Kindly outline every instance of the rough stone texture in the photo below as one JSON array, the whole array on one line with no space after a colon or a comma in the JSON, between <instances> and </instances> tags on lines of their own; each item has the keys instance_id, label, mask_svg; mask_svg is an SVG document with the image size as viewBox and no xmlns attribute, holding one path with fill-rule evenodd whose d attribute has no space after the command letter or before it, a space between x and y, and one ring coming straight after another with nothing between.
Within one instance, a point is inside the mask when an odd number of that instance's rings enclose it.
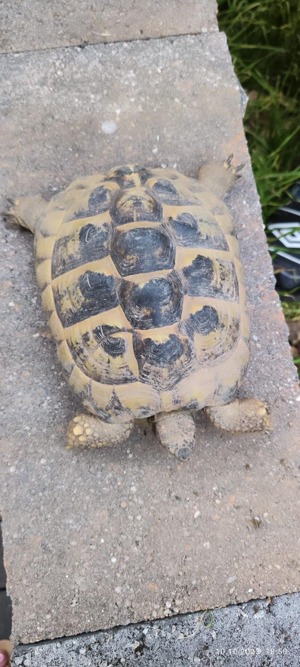
<instances>
[{"instance_id":1,"label":"rough stone texture","mask_svg":"<svg viewBox=\"0 0 300 667\"><path fill-rule=\"evenodd\" d=\"M261 222L260 210L244 138L240 109L240 90L233 72L224 37L213 33L204 37L186 37L17 55L5 55L0 58L2 127L1 145L3 189L10 195L41 191L48 195L68 182L74 176L133 160L149 164L175 165L189 175L195 175L200 162L234 153L236 162L246 162L242 177L228 197L241 245L252 326L252 358L241 394L265 399L272 412L272 433L234 435L217 432L200 414L198 420L197 449L191 461L181 465L162 449L145 423L139 426L128 443L106 451L72 452L63 448L67 422L78 407L63 381L41 309L34 273L30 233L12 228L1 228L3 256L1 282L3 310L3 433L1 457L8 473L2 477L1 503L4 517L4 548L9 590L13 601L13 633L16 641L28 642L201 609L297 590L299 586L299 389L287 342L287 330L273 286L273 276Z\"/></svg>"},{"instance_id":2,"label":"rough stone texture","mask_svg":"<svg viewBox=\"0 0 300 667\"><path fill-rule=\"evenodd\" d=\"M177 166L187 173L196 175L199 162L226 154L234 149L238 160L245 151L245 146L237 147L244 134L239 113L240 88L233 72L224 36L213 34L205 37L183 37L118 44L94 46L24 54L9 54L0 56L2 130L1 135L2 166L1 171L3 193L18 194L59 189L80 173L87 173L132 160L143 161L153 165L161 163Z\"/></svg>"},{"instance_id":3,"label":"rough stone texture","mask_svg":"<svg viewBox=\"0 0 300 667\"><path fill-rule=\"evenodd\" d=\"M72 0L71 5L69 0L17 0L0 2L0 52L19 52L75 45L153 38L189 33L193 34L217 30L216 11L216 0L169 0L165 2L157 0L120 0Z\"/></svg>"},{"instance_id":4,"label":"rough stone texture","mask_svg":"<svg viewBox=\"0 0 300 667\"><path fill-rule=\"evenodd\" d=\"M154 622L119 628L106 632L100 632L71 639L30 647L17 647L12 662L12 667L19 665L34 667L66 667L135 667L187 667L191 666L210 667L214 666L243 667L299 667L300 641L299 635L300 613L300 594L295 594L266 600L255 600L246 604L181 616Z\"/></svg>"}]
</instances>

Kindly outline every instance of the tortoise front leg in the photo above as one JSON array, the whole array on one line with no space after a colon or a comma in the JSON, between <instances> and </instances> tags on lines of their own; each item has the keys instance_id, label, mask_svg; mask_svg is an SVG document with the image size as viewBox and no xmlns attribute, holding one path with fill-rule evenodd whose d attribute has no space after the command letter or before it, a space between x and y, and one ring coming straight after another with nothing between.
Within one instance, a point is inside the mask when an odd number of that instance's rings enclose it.
<instances>
[{"instance_id":1,"label":"tortoise front leg","mask_svg":"<svg viewBox=\"0 0 300 667\"><path fill-rule=\"evenodd\" d=\"M253 398L247 398L245 399L237 399L228 404L220 406L209 407L205 410L214 425L221 429L230 431L245 432L258 431L270 428L270 421L266 408L262 402Z\"/></svg>"},{"instance_id":2,"label":"tortoise front leg","mask_svg":"<svg viewBox=\"0 0 300 667\"><path fill-rule=\"evenodd\" d=\"M233 155L231 155L224 161L218 161L204 164L200 169L198 177L201 184L205 188L210 192L214 194L221 199L223 199L225 195L231 188L234 182L239 176L238 172L245 166L242 164L235 167L232 164Z\"/></svg>"},{"instance_id":3,"label":"tortoise front leg","mask_svg":"<svg viewBox=\"0 0 300 667\"><path fill-rule=\"evenodd\" d=\"M125 441L129 436L132 430L134 424L134 420L129 418L126 422L107 423L92 414L80 414L73 418L69 425L67 433L67 448L85 447L89 448L106 447L119 444Z\"/></svg>"}]
</instances>

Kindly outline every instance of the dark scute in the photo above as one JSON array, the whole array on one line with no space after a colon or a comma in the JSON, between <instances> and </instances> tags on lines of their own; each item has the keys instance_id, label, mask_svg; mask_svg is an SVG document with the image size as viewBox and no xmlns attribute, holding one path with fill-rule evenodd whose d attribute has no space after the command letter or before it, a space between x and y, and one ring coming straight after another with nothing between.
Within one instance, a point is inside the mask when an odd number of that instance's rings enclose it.
<instances>
[{"instance_id":1,"label":"dark scute","mask_svg":"<svg viewBox=\"0 0 300 667\"><path fill-rule=\"evenodd\" d=\"M200 310L195 313L196 314L191 314L184 324L185 331L191 338L195 332L199 333L203 335L207 335L216 329L219 325L219 318L216 309L211 306L205 306Z\"/></svg>"},{"instance_id":2,"label":"dark scute","mask_svg":"<svg viewBox=\"0 0 300 667\"><path fill-rule=\"evenodd\" d=\"M175 229L182 230L182 228L186 229L187 232L191 232L194 230L198 231L198 222L197 218L190 213L186 212L183 212L174 219L172 218L169 219L171 223L174 227Z\"/></svg>"},{"instance_id":3,"label":"dark scute","mask_svg":"<svg viewBox=\"0 0 300 667\"><path fill-rule=\"evenodd\" d=\"M117 168L114 172L112 178L116 179L121 178L132 175L133 174L139 173L139 166L135 164L131 166L127 165Z\"/></svg>"},{"instance_id":4,"label":"dark scute","mask_svg":"<svg viewBox=\"0 0 300 667\"><path fill-rule=\"evenodd\" d=\"M99 272L87 271L80 277L79 282L80 289L85 299L96 304L101 307L101 311L96 311L99 312L106 310L110 300L115 300L114 280L113 276L108 276Z\"/></svg>"},{"instance_id":5,"label":"dark scute","mask_svg":"<svg viewBox=\"0 0 300 667\"><path fill-rule=\"evenodd\" d=\"M115 170L112 175L108 180L112 180L117 182L120 186L126 188L131 181L129 176L138 174L139 175L141 186L150 178L151 178L152 174L151 170L144 167L140 167L136 164L131 166L126 165Z\"/></svg>"},{"instance_id":6,"label":"dark scute","mask_svg":"<svg viewBox=\"0 0 300 667\"><path fill-rule=\"evenodd\" d=\"M75 359L76 363L80 362L85 360L86 356L86 349L84 345L82 344L84 343L83 339L79 341L77 340L72 340L68 341L68 346L71 352L73 359Z\"/></svg>"},{"instance_id":7,"label":"dark scute","mask_svg":"<svg viewBox=\"0 0 300 667\"><path fill-rule=\"evenodd\" d=\"M130 166L129 165L125 165L125 166L120 167L114 171L113 177L117 177L131 174L136 173L140 170L139 169L138 165L134 165Z\"/></svg>"},{"instance_id":8,"label":"dark scute","mask_svg":"<svg viewBox=\"0 0 300 667\"><path fill-rule=\"evenodd\" d=\"M188 212L179 215L174 219L169 217L169 222L175 234L177 240L179 244L188 247L207 247L225 250L228 250L228 245L224 236L216 223L210 222L211 235L205 235L201 234L198 224L202 221ZM204 219L203 222L207 222Z\"/></svg>"},{"instance_id":9,"label":"dark scute","mask_svg":"<svg viewBox=\"0 0 300 667\"><path fill-rule=\"evenodd\" d=\"M162 343L157 342L149 338L138 340L135 346L135 349L138 363L142 366L147 362L155 366L168 367L175 363L184 353L184 348L183 344L175 334L170 334L169 339Z\"/></svg>"},{"instance_id":10,"label":"dark scute","mask_svg":"<svg viewBox=\"0 0 300 667\"><path fill-rule=\"evenodd\" d=\"M115 391L113 390L111 399L105 408L105 412L112 416L117 416L125 412L125 410L117 395Z\"/></svg>"},{"instance_id":11,"label":"dark scute","mask_svg":"<svg viewBox=\"0 0 300 667\"><path fill-rule=\"evenodd\" d=\"M136 381L137 377L132 373L123 356L127 349L127 341L117 336L107 335L107 331L114 332L119 332L122 330L115 327L102 325L97 327L93 330L89 330L83 333L80 340L70 341L68 344L74 360L79 367L83 369L84 373L94 380L105 384L114 385L131 383ZM108 355L106 358L101 355L101 360L98 364L96 359L92 368L87 367L87 360L100 348ZM111 357L115 358L121 356L121 360L122 372L119 368L116 373L111 364Z\"/></svg>"},{"instance_id":12,"label":"dark scute","mask_svg":"<svg viewBox=\"0 0 300 667\"><path fill-rule=\"evenodd\" d=\"M181 206L190 204L192 205L198 202L192 192L186 195L177 190L175 185L168 179L160 179L154 183L152 187L152 191L157 199L163 203L169 205Z\"/></svg>"},{"instance_id":13,"label":"dark scute","mask_svg":"<svg viewBox=\"0 0 300 667\"><path fill-rule=\"evenodd\" d=\"M72 215L71 219L77 219L94 216L99 214L109 209L111 200L113 194L111 190L103 186L97 186L91 194L88 201L88 209L81 209Z\"/></svg>"},{"instance_id":14,"label":"dark scute","mask_svg":"<svg viewBox=\"0 0 300 667\"><path fill-rule=\"evenodd\" d=\"M115 282L113 276L108 276L96 272L88 271L79 277L78 286L84 299L79 309L72 310L72 308L67 310L61 308L61 297L68 295L72 305L72 288L63 290L61 295L54 291L56 305L58 314L64 326L70 326L97 314L118 306L118 300Z\"/></svg>"},{"instance_id":15,"label":"dark scute","mask_svg":"<svg viewBox=\"0 0 300 667\"><path fill-rule=\"evenodd\" d=\"M68 244L72 238L72 234L57 240L54 247L52 261L52 277L56 277L83 264L100 259L109 254L110 248L111 227L108 222L99 227L90 223L82 228L79 233L79 246L77 254L71 254L68 251ZM77 231L73 236L76 240Z\"/></svg>"},{"instance_id":16,"label":"dark scute","mask_svg":"<svg viewBox=\"0 0 300 667\"><path fill-rule=\"evenodd\" d=\"M168 202L173 203L177 200L179 196L176 188L173 183L166 179L161 179L156 182L152 187L153 190L156 196L158 196L162 201L166 203Z\"/></svg>"},{"instance_id":17,"label":"dark scute","mask_svg":"<svg viewBox=\"0 0 300 667\"><path fill-rule=\"evenodd\" d=\"M146 168L141 168L139 171L140 181L141 179L141 185L143 185L151 178L152 174L151 170L150 170Z\"/></svg>"},{"instance_id":18,"label":"dark scute","mask_svg":"<svg viewBox=\"0 0 300 667\"><path fill-rule=\"evenodd\" d=\"M95 215L108 209L112 194L111 190L102 186L98 186L91 194L88 201L88 209L91 215Z\"/></svg>"},{"instance_id":19,"label":"dark scute","mask_svg":"<svg viewBox=\"0 0 300 667\"><path fill-rule=\"evenodd\" d=\"M137 331L133 337L134 352L138 363L141 381L149 383L159 391L170 390L190 371L193 354L189 340L185 337L179 337L176 333L171 333L166 341L160 342L156 341L151 338L143 338Z\"/></svg>"},{"instance_id":20,"label":"dark scute","mask_svg":"<svg viewBox=\"0 0 300 667\"><path fill-rule=\"evenodd\" d=\"M122 276L139 273L173 268L175 263L175 250L172 240L160 229L139 227L126 232L117 231L113 239L111 255L113 260Z\"/></svg>"},{"instance_id":21,"label":"dark scute","mask_svg":"<svg viewBox=\"0 0 300 667\"><path fill-rule=\"evenodd\" d=\"M111 227L109 223L104 223L100 228L90 223L89 223L80 230L80 253L84 262L100 259L109 254L110 248Z\"/></svg>"},{"instance_id":22,"label":"dark scute","mask_svg":"<svg viewBox=\"0 0 300 667\"><path fill-rule=\"evenodd\" d=\"M112 212L112 218L116 225L120 225L133 222L146 221L159 222L162 218L162 208L159 202L148 193L145 191L143 195L139 195L128 192L127 196L123 196L125 195L124 191L121 191L114 204Z\"/></svg>"},{"instance_id":23,"label":"dark scute","mask_svg":"<svg viewBox=\"0 0 300 667\"><path fill-rule=\"evenodd\" d=\"M122 329L112 326L106 325L102 325L97 327L93 330L93 334L96 340L100 342L103 348L107 354L113 357L116 357L121 355L125 352L126 346L124 339L112 336L112 334L122 331Z\"/></svg>"},{"instance_id":24,"label":"dark scute","mask_svg":"<svg viewBox=\"0 0 300 667\"><path fill-rule=\"evenodd\" d=\"M204 295L210 286L213 279L214 272L213 269L213 263L211 259L202 255L198 255L193 261L191 265L183 269L183 273L187 283L186 286L186 293L191 296Z\"/></svg>"},{"instance_id":25,"label":"dark scute","mask_svg":"<svg viewBox=\"0 0 300 667\"><path fill-rule=\"evenodd\" d=\"M115 357L120 356L125 352L126 346L124 339L120 338L108 337L103 339L102 346L106 353L111 356L115 358Z\"/></svg>"},{"instance_id":26,"label":"dark scute","mask_svg":"<svg viewBox=\"0 0 300 667\"><path fill-rule=\"evenodd\" d=\"M183 296L181 281L176 273L172 272L167 277L151 279L142 287L133 283L124 280L120 290L120 296L121 304L127 318L133 327L144 330L156 327L161 327L169 325L180 320L182 310Z\"/></svg>"},{"instance_id":27,"label":"dark scute","mask_svg":"<svg viewBox=\"0 0 300 667\"><path fill-rule=\"evenodd\" d=\"M93 334L96 340L100 342L102 342L104 338L110 336L114 333L116 333L123 330L118 327L109 325L101 325L96 327L93 330ZM84 333L83 336L85 335Z\"/></svg>"},{"instance_id":28,"label":"dark scute","mask_svg":"<svg viewBox=\"0 0 300 667\"><path fill-rule=\"evenodd\" d=\"M135 174L139 172L139 168L138 165L134 165L131 167L126 165L115 170L108 180L116 182L121 188L126 188L134 186L135 184L134 180L130 177Z\"/></svg>"},{"instance_id":29,"label":"dark scute","mask_svg":"<svg viewBox=\"0 0 300 667\"><path fill-rule=\"evenodd\" d=\"M55 243L53 251L52 260L52 279L74 268L80 264L78 255L68 254L67 247L69 242L72 237L68 235L68 236L58 239Z\"/></svg>"}]
</instances>

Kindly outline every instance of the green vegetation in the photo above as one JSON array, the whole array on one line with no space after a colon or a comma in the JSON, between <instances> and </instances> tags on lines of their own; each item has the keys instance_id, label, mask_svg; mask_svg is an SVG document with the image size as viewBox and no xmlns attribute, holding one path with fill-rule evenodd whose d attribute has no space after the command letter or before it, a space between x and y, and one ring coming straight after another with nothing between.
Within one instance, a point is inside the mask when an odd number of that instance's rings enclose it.
<instances>
[{"instance_id":1,"label":"green vegetation","mask_svg":"<svg viewBox=\"0 0 300 667\"><path fill-rule=\"evenodd\" d=\"M264 220L281 205L289 201L288 188L300 178L300 9L299 0L262 0L254 2L247 0L218 0L219 12L218 16L220 29L226 33L236 73L249 98L244 124L256 182L261 201ZM292 294L284 294L283 308L287 319L300 319L300 303L295 301Z\"/></svg>"},{"instance_id":2,"label":"green vegetation","mask_svg":"<svg viewBox=\"0 0 300 667\"><path fill-rule=\"evenodd\" d=\"M265 220L280 205L287 201L287 190L300 176L300 12L299 0L262 0L255 2L247 0L218 0L219 10L218 16L220 29L226 33L235 69L241 83L248 95L249 99L245 120L245 128L252 160L253 169L261 201Z\"/></svg>"}]
</instances>

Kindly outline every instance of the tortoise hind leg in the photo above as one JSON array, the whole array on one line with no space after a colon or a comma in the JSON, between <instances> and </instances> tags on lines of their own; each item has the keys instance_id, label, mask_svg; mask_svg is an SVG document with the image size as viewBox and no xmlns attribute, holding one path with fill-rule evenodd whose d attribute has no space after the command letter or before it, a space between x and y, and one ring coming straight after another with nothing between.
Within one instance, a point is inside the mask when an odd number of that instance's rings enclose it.
<instances>
[{"instance_id":1,"label":"tortoise hind leg","mask_svg":"<svg viewBox=\"0 0 300 667\"><path fill-rule=\"evenodd\" d=\"M230 403L222 406L207 407L205 410L214 425L223 430L245 432L258 431L270 428L270 420L266 408L262 402L256 399L250 398L245 399L237 399Z\"/></svg>"},{"instance_id":2,"label":"tortoise hind leg","mask_svg":"<svg viewBox=\"0 0 300 667\"><path fill-rule=\"evenodd\" d=\"M186 460L190 457L195 441L195 423L191 413L182 411L174 411L166 413L162 412L157 415L155 419L155 430L162 445L165 447L180 460Z\"/></svg>"},{"instance_id":3,"label":"tortoise hind leg","mask_svg":"<svg viewBox=\"0 0 300 667\"><path fill-rule=\"evenodd\" d=\"M134 420L129 418L127 422L107 423L101 420L97 417L91 414L81 414L73 418L69 425L67 435L67 448L85 447L92 448L105 447L110 446L124 442L129 436L134 424Z\"/></svg>"},{"instance_id":4,"label":"tortoise hind leg","mask_svg":"<svg viewBox=\"0 0 300 667\"><path fill-rule=\"evenodd\" d=\"M3 214L4 218L13 224L17 224L29 230L33 233L38 229L40 223L43 218L47 203L41 196L37 195L38 196L29 196L15 200L7 199L7 209Z\"/></svg>"}]
</instances>

